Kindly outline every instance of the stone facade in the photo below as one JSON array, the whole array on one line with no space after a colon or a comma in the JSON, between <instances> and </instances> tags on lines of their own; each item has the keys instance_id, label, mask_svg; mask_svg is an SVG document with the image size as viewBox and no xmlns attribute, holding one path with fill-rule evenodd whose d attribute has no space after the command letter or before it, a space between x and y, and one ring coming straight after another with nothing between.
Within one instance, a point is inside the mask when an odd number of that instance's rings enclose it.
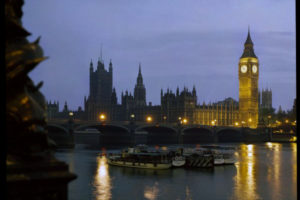
<instances>
[{"instance_id":1,"label":"stone facade","mask_svg":"<svg viewBox=\"0 0 300 200\"><path fill-rule=\"evenodd\" d=\"M254 52L253 45L250 35L250 31L248 29L248 35L246 41L244 45L244 51L240 59L238 68L239 80L239 119L240 123L248 126L252 128L256 128L258 123L258 96L259 98L258 89L259 67L259 62Z\"/></svg>"},{"instance_id":2,"label":"stone facade","mask_svg":"<svg viewBox=\"0 0 300 200\"><path fill-rule=\"evenodd\" d=\"M111 60L107 71L105 68L103 60L99 59L96 70L94 72L93 61L90 62L90 88L88 98L84 97L84 110L73 111L75 118L86 120L99 120L100 114L105 114L107 121L145 121L148 116L152 117L153 121L171 123L176 123L185 118L189 124L213 125L225 126L242 125L256 128L258 123L258 107L272 107L272 91L267 89L260 92L258 91L259 63L253 49L253 43L250 36L249 30L247 39L244 45L244 51L239 62L239 102L229 97L222 101L207 104L203 101L202 105L197 103L197 97L195 85L191 92L185 86L181 92L177 86L176 93L169 89L165 93L161 89L161 105L157 105L153 106L151 102L147 105L146 98L146 91L141 70L141 64L139 64L139 69L136 83L133 92L133 94L127 90L121 94L121 104L118 104L117 95L112 83L113 79L113 68ZM52 113L58 112L58 103L54 104L48 103L48 117L56 116ZM67 115L69 110L64 109L63 114L56 114L60 117Z\"/></svg>"}]
</instances>

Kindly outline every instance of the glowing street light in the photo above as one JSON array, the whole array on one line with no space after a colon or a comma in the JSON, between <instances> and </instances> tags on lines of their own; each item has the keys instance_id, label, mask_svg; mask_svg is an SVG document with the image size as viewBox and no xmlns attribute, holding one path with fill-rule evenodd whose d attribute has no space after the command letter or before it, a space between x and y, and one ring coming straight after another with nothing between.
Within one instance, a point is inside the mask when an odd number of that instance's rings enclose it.
<instances>
[{"instance_id":1,"label":"glowing street light","mask_svg":"<svg viewBox=\"0 0 300 200\"><path fill-rule=\"evenodd\" d=\"M187 124L187 119L183 118L185 119L182 120L183 124Z\"/></svg>"},{"instance_id":2,"label":"glowing street light","mask_svg":"<svg viewBox=\"0 0 300 200\"><path fill-rule=\"evenodd\" d=\"M213 121L211 122L213 126L215 125L215 121Z\"/></svg>"},{"instance_id":3,"label":"glowing street light","mask_svg":"<svg viewBox=\"0 0 300 200\"><path fill-rule=\"evenodd\" d=\"M244 126L245 122L245 121L240 122L242 123L242 128Z\"/></svg>"},{"instance_id":4,"label":"glowing street light","mask_svg":"<svg viewBox=\"0 0 300 200\"><path fill-rule=\"evenodd\" d=\"M132 119L136 117L134 116L136 115L132 114L130 116Z\"/></svg>"},{"instance_id":5,"label":"glowing street light","mask_svg":"<svg viewBox=\"0 0 300 200\"><path fill-rule=\"evenodd\" d=\"M248 121L251 122L252 122L252 119L250 117Z\"/></svg>"},{"instance_id":6,"label":"glowing street light","mask_svg":"<svg viewBox=\"0 0 300 200\"><path fill-rule=\"evenodd\" d=\"M235 126L239 126L239 123L237 122L235 122Z\"/></svg>"},{"instance_id":7,"label":"glowing street light","mask_svg":"<svg viewBox=\"0 0 300 200\"><path fill-rule=\"evenodd\" d=\"M178 116L178 120L181 120L183 118L179 117Z\"/></svg>"},{"instance_id":8,"label":"glowing street light","mask_svg":"<svg viewBox=\"0 0 300 200\"><path fill-rule=\"evenodd\" d=\"M146 118L147 122L152 122L152 118L153 117L149 116Z\"/></svg>"},{"instance_id":9,"label":"glowing street light","mask_svg":"<svg viewBox=\"0 0 300 200\"><path fill-rule=\"evenodd\" d=\"M163 119L166 120L167 118L167 116L163 116Z\"/></svg>"},{"instance_id":10,"label":"glowing street light","mask_svg":"<svg viewBox=\"0 0 300 200\"><path fill-rule=\"evenodd\" d=\"M69 112L69 116L72 117L74 115L73 112Z\"/></svg>"},{"instance_id":11,"label":"glowing street light","mask_svg":"<svg viewBox=\"0 0 300 200\"><path fill-rule=\"evenodd\" d=\"M289 123L289 120L287 119L286 118L285 123Z\"/></svg>"},{"instance_id":12,"label":"glowing street light","mask_svg":"<svg viewBox=\"0 0 300 200\"><path fill-rule=\"evenodd\" d=\"M100 120L102 121L106 119L106 115L104 114L100 114L99 117Z\"/></svg>"}]
</instances>

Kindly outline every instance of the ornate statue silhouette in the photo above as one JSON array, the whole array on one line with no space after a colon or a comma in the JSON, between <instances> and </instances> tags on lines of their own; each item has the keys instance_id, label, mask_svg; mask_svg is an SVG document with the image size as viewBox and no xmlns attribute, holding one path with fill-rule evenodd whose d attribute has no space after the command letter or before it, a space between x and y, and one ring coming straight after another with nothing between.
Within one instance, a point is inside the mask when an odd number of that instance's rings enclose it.
<instances>
[{"instance_id":1,"label":"ornate statue silhouette","mask_svg":"<svg viewBox=\"0 0 300 200\"><path fill-rule=\"evenodd\" d=\"M48 139L47 134L44 128L46 124L46 104L44 96L39 91L42 83L35 85L27 74L38 65L44 59L42 50L38 43L39 37L34 43L29 43L26 38L31 34L22 27L21 18L23 14L21 8L23 4L23 0L5 0L5 25L6 37L5 52L6 86L6 126L7 148L7 157L6 161L7 167L7 173L8 199L67 199L67 183L77 177L68 171L68 166L64 163L56 160L52 154L52 148L55 144Z\"/></svg>"},{"instance_id":2,"label":"ornate statue silhouette","mask_svg":"<svg viewBox=\"0 0 300 200\"><path fill-rule=\"evenodd\" d=\"M49 158L49 152L51 145L50 141L47 136L44 127L46 123L46 105L44 96L39 92L39 88L42 86L42 82L35 86L31 79L28 77L28 73L37 66L37 64L44 60L43 52L38 43L39 39L32 43L27 42L26 36L31 35L22 27L20 19L22 15L21 6L24 2L20 1L7 0L5 5L6 23L6 50L5 54L6 72L6 100L7 140L8 144L7 147L9 159L38 159Z\"/></svg>"}]
</instances>

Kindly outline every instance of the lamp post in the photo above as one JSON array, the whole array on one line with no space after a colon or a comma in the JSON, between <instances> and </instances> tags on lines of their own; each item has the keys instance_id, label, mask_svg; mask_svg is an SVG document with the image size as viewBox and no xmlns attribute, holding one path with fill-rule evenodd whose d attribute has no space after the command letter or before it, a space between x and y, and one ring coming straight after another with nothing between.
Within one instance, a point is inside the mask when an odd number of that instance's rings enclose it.
<instances>
[{"instance_id":1,"label":"lamp post","mask_svg":"<svg viewBox=\"0 0 300 200\"><path fill-rule=\"evenodd\" d=\"M99 115L100 122L104 123L106 119L106 115L102 113Z\"/></svg>"},{"instance_id":2,"label":"lamp post","mask_svg":"<svg viewBox=\"0 0 300 200\"><path fill-rule=\"evenodd\" d=\"M73 112L69 112L69 134L72 135L73 133L73 119L74 113Z\"/></svg>"},{"instance_id":3,"label":"lamp post","mask_svg":"<svg viewBox=\"0 0 300 200\"><path fill-rule=\"evenodd\" d=\"M147 122L150 123L153 121L152 117L150 116L149 115L146 119Z\"/></svg>"},{"instance_id":4,"label":"lamp post","mask_svg":"<svg viewBox=\"0 0 300 200\"><path fill-rule=\"evenodd\" d=\"M268 115L268 125L270 128L270 123L271 115Z\"/></svg>"},{"instance_id":5,"label":"lamp post","mask_svg":"<svg viewBox=\"0 0 300 200\"><path fill-rule=\"evenodd\" d=\"M242 127L244 127L245 121L240 122L242 123Z\"/></svg>"},{"instance_id":6,"label":"lamp post","mask_svg":"<svg viewBox=\"0 0 300 200\"><path fill-rule=\"evenodd\" d=\"M133 124L135 119L135 115L133 114L131 114L130 117L130 124Z\"/></svg>"},{"instance_id":7,"label":"lamp post","mask_svg":"<svg viewBox=\"0 0 300 200\"><path fill-rule=\"evenodd\" d=\"M215 126L215 121L211 121L212 126Z\"/></svg>"},{"instance_id":8,"label":"lamp post","mask_svg":"<svg viewBox=\"0 0 300 200\"><path fill-rule=\"evenodd\" d=\"M163 116L163 120L165 124L166 123L167 117L168 116Z\"/></svg>"}]
</instances>

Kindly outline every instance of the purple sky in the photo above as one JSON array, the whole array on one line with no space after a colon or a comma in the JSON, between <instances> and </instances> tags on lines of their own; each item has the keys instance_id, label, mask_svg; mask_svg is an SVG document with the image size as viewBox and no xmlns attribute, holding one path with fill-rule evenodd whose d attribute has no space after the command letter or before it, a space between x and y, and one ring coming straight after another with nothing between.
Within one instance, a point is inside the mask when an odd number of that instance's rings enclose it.
<instances>
[{"instance_id":1,"label":"purple sky","mask_svg":"<svg viewBox=\"0 0 300 200\"><path fill-rule=\"evenodd\" d=\"M102 44L104 62L107 69L110 58L113 64L113 84L116 89L119 103L121 92L127 89L132 93L138 72L138 65L141 61L147 101L151 101L154 105L160 104L160 88L166 90L169 86L174 92L178 85L181 90L185 86L191 88L195 84L199 103L219 101L227 97L232 97L238 101L238 63L243 51L243 45L246 39L248 25L250 25L251 36L254 43L254 50L259 59L260 67L259 88L271 88L273 92L273 107L277 109L281 104L283 109L291 109L296 95L295 17L295 0L254 0L250 1L232 0L211 0L207 1L197 0L184 1L180 0L127 0L116 0L112 1L98 0L54 0L32 1L27 0L23 8L24 13L23 26L33 35L28 39L32 41L41 35L41 45L49 59L40 64L30 75L34 82L44 81L44 85L41 90L48 100L58 100L62 109L64 101L68 102L69 108L76 109L83 104L84 95L89 96L89 65L91 58L95 64L100 54L100 48Z\"/></svg>"}]
</instances>

